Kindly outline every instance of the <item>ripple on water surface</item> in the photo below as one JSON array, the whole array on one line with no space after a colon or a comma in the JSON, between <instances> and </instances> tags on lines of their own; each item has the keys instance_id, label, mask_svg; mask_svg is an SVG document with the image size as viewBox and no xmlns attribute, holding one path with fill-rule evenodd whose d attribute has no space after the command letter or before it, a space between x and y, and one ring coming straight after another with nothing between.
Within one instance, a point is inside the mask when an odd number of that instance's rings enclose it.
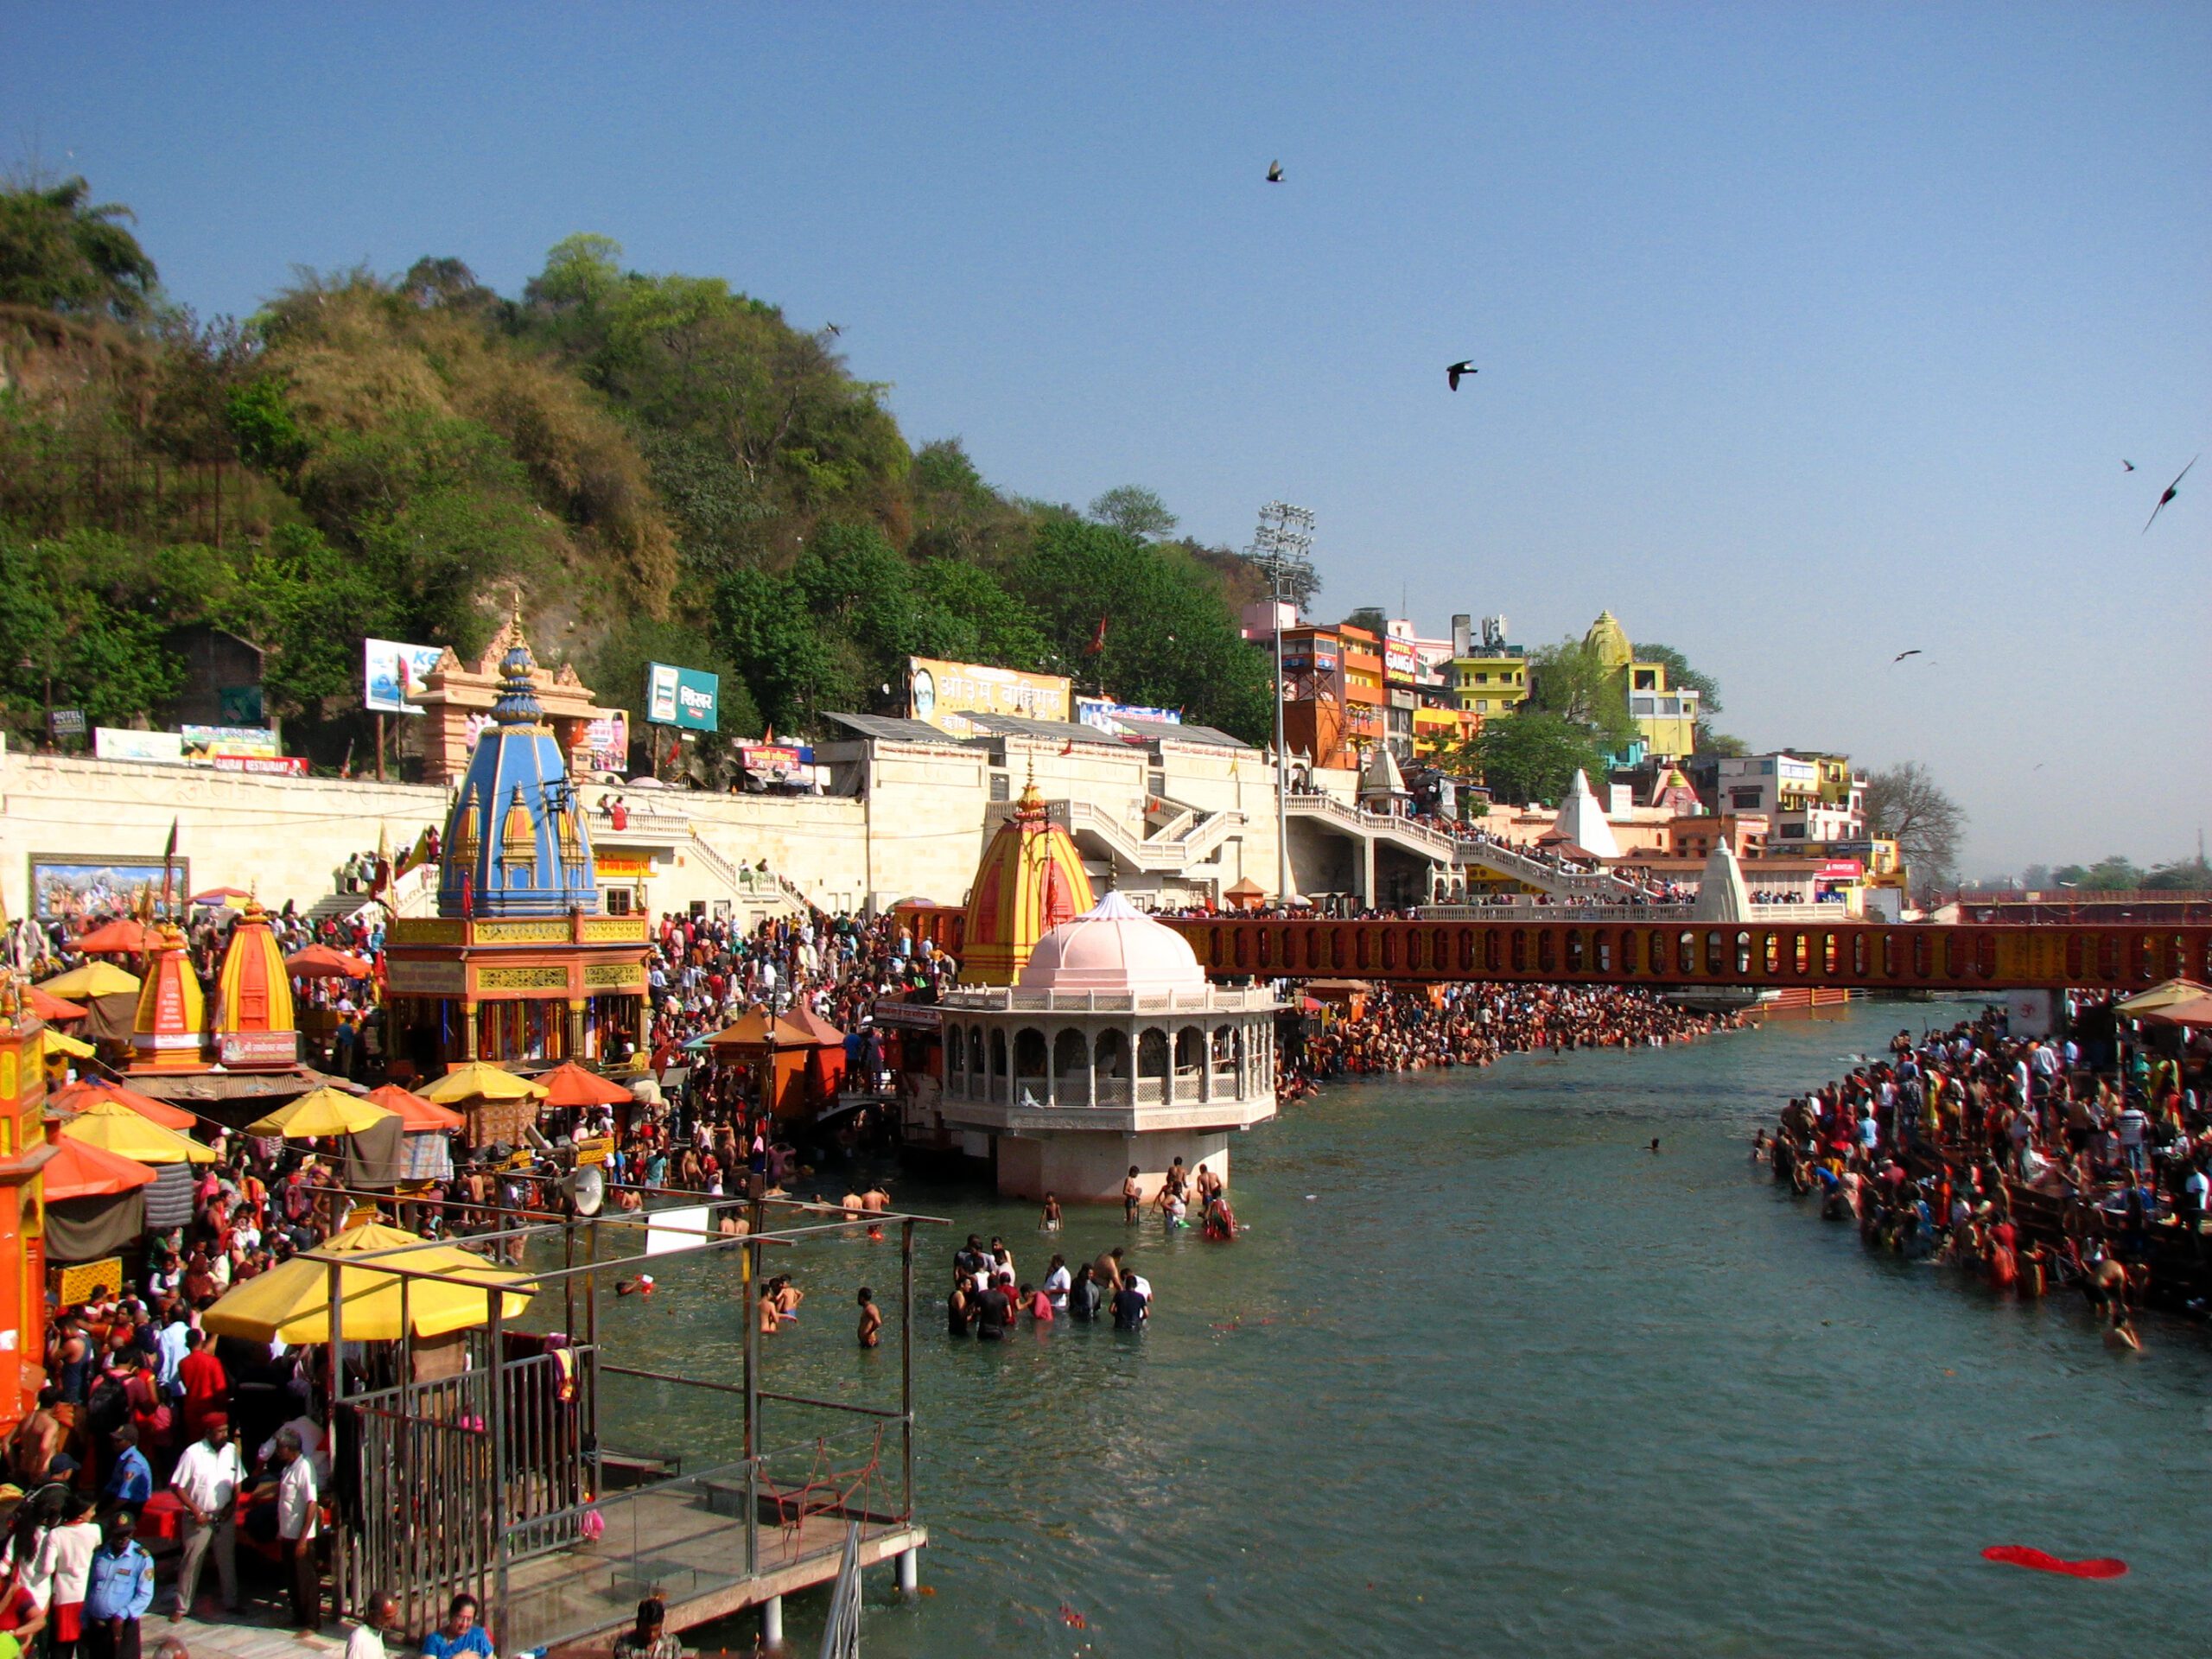
<instances>
[{"instance_id":1,"label":"ripple on water surface","mask_svg":"<svg viewBox=\"0 0 2212 1659\"><path fill-rule=\"evenodd\" d=\"M2204 1547L2207 1344L2196 1329L2161 1323L2140 1360L2113 1361L2071 1300L1998 1305L1946 1272L1875 1258L1747 1169L1745 1142L1780 1104L1928 1012L1878 1006L1667 1050L1511 1058L1495 1067L1337 1087L1236 1143L1236 1202L1251 1231L1232 1248L1077 1212L1058 1240L1037 1236L1031 1210L988 1203L978 1189L900 1181L898 1202L1009 1239L1024 1279L1039 1279L1053 1247L1077 1261L1125 1243L1160 1294L1153 1326L1140 1338L1071 1325L993 1345L946 1338L935 1297L955 1236L925 1234L917 1364L928 1599L898 1608L879 1573L864 1635L873 1656L1477 1653L1755 1655L1925 1651L1955 1655L2201 1653L2212 1583ZM896 1399L896 1352L853 1350L849 1313L858 1284L895 1298L895 1251L854 1240L807 1254L805 1318L770 1345L773 1387ZM653 1305L621 1305L663 1360L737 1368L740 1326L716 1267L674 1266ZM1999 1541L2129 1560L2126 1579L2089 1584L1986 1565L1978 1551ZM663 1403L641 1415L678 1443L712 1427ZM795 1643L817 1641L820 1597L790 1610ZM734 1620L705 1639L747 1645L751 1625Z\"/></svg>"}]
</instances>

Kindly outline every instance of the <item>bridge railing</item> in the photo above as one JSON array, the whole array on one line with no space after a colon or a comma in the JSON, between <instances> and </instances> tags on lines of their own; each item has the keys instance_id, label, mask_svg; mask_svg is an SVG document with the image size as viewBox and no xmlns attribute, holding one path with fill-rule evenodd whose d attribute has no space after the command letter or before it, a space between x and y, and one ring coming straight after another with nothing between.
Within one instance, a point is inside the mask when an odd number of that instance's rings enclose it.
<instances>
[{"instance_id":1,"label":"bridge railing","mask_svg":"<svg viewBox=\"0 0 2212 1659\"><path fill-rule=\"evenodd\" d=\"M2212 978L2212 926L2166 927L2005 924L1938 925L1821 921L1715 923L1683 917L1652 922L1376 920L1201 918L1163 918L1189 940L1209 976L1269 979L1343 976L1396 981L1497 980L1548 982L1970 990L2069 988L2133 992L2170 977Z\"/></svg>"}]
</instances>

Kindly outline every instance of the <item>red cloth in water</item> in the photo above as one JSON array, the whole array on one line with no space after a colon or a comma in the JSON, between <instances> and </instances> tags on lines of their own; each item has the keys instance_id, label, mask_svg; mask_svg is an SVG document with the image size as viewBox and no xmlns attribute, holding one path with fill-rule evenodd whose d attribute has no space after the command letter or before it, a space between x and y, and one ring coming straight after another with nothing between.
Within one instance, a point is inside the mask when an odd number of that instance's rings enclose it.
<instances>
[{"instance_id":1,"label":"red cloth in water","mask_svg":"<svg viewBox=\"0 0 2212 1659\"><path fill-rule=\"evenodd\" d=\"M2094 1558L2069 1561L2027 1546L2007 1545L1986 1548L1981 1553L1986 1560L2056 1573L2087 1579L2115 1579L2129 1571L2125 1562L2114 1558Z\"/></svg>"}]
</instances>

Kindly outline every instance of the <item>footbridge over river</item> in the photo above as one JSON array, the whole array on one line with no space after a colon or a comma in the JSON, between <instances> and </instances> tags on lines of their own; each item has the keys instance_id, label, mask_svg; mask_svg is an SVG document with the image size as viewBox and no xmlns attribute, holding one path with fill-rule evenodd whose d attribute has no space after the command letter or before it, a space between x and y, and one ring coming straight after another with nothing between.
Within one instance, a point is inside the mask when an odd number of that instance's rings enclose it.
<instances>
[{"instance_id":1,"label":"footbridge over river","mask_svg":"<svg viewBox=\"0 0 2212 1659\"><path fill-rule=\"evenodd\" d=\"M2133 992L2175 976L2212 982L2212 927L2102 924L1895 925L1809 918L1798 924L1700 920L1687 913L1671 921L1398 919L1162 917L1190 942L1212 978L1357 977L1385 982L1491 981L1681 987L1989 991L2069 988Z\"/></svg>"}]
</instances>

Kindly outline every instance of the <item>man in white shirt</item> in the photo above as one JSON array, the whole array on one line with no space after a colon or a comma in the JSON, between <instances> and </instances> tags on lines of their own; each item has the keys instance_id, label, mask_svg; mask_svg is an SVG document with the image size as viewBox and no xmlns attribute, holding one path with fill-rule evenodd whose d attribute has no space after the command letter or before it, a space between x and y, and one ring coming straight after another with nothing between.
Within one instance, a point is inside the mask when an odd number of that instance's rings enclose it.
<instances>
[{"instance_id":1,"label":"man in white shirt","mask_svg":"<svg viewBox=\"0 0 2212 1659\"><path fill-rule=\"evenodd\" d=\"M302 1452L313 1465L318 1488L329 1478L329 1461L323 1428L311 1417L304 1413L283 1424L276 1435L263 1444L257 1452L258 1461L266 1465L276 1457L283 1432L289 1429L298 1438Z\"/></svg>"},{"instance_id":2,"label":"man in white shirt","mask_svg":"<svg viewBox=\"0 0 2212 1659\"><path fill-rule=\"evenodd\" d=\"M321 1628L321 1590L314 1542L320 1527L317 1509L318 1489L314 1465L302 1450L302 1436L289 1424L275 1438L276 1454L282 1465L277 1491L277 1531L287 1567L291 1611L296 1628L310 1632Z\"/></svg>"},{"instance_id":3,"label":"man in white shirt","mask_svg":"<svg viewBox=\"0 0 2212 1659\"><path fill-rule=\"evenodd\" d=\"M394 1627L397 1619L397 1606L395 1598L385 1592L374 1592L365 1599L359 1624L350 1634L341 1659L387 1659L382 1633Z\"/></svg>"},{"instance_id":4,"label":"man in white shirt","mask_svg":"<svg viewBox=\"0 0 2212 1659\"><path fill-rule=\"evenodd\" d=\"M179 1458L169 1487L184 1507L175 1605L169 1616L174 1624L191 1611L201 1570L212 1542L225 1609L235 1613L239 1605L235 1546L236 1495L245 1477L237 1446L232 1443L226 1415L217 1411L206 1417L203 1438L194 1442Z\"/></svg>"},{"instance_id":5,"label":"man in white shirt","mask_svg":"<svg viewBox=\"0 0 2212 1659\"><path fill-rule=\"evenodd\" d=\"M1067 1311L1069 1293L1072 1284L1071 1275L1062 1255L1056 1254L1052 1256L1051 1270L1045 1281L1043 1288L1056 1315L1065 1315Z\"/></svg>"}]
</instances>

